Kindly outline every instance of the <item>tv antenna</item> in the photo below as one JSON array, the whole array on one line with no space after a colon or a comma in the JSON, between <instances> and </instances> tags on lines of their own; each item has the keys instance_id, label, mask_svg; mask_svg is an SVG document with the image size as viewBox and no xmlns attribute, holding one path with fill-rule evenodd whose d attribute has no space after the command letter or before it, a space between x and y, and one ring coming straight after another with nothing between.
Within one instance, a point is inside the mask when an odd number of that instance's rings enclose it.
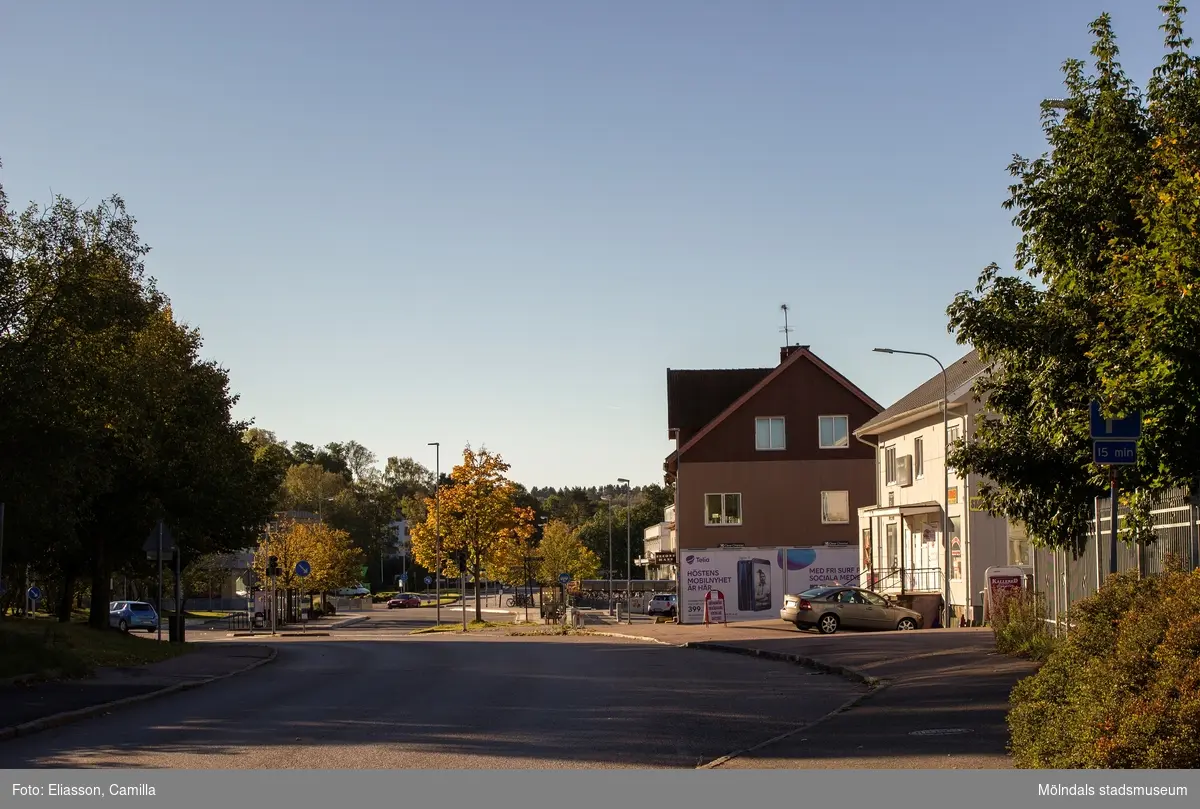
<instances>
[{"instance_id":1,"label":"tv antenna","mask_svg":"<svg viewBox=\"0 0 1200 809\"><path fill-rule=\"evenodd\" d=\"M784 303L780 307L784 317L785 324L779 331L785 335L785 345L790 346L790 332L792 331L788 324L788 318L789 308L788 304Z\"/></svg>"}]
</instances>

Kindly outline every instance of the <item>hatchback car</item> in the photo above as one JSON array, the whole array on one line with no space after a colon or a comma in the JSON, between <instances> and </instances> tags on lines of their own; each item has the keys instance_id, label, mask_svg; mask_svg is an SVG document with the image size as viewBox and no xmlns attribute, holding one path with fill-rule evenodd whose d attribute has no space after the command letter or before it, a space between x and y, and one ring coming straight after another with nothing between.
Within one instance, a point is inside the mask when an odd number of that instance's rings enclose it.
<instances>
[{"instance_id":1,"label":"hatchback car","mask_svg":"<svg viewBox=\"0 0 1200 809\"><path fill-rule=\"evenodd\" d=\"M816 628L823 634L835 634L840 628L870 630L915 630L921 628L924 620L921 613L899 606L886 597L867 590L848 587L822 587L811 589L797 595L785 595L779 618L795 625L800 629Z\"/></svg>"},{"instance_id":2,"label":"hatchback car","mask_svg":"<svg viewBox=\"0 0 1200 809\"><path fill-rule=\"evenodd\" d=\"M119 601L110 604L109 619L110 626L124 632L136 629L140 629L150 632L155 632L159 627L159 617L153 605L147 602L131 601Z\"/></svg>"},{"instance_id":3,"label":"hatchback car","mask_svg":"<svg viewBox=\"0 0 1200 809\"><path fill-rule=\"evenodd\" d=\"M387 601L387 608L391 609L417 607L421 606L421 601L418 596L411 594L400 594Z\"/></svg>"},{"instance_id":4,"label":"hatchback car","mask_svg":"<svg viewBox=\"0 0 1200 809\"><path fill-rule=\"evenodd\" d=\"M340 597L361 597L370 595L370 590L361 584L354 587L341 588L336 591L336 595Z\"/></svg>"},{"instance_id":5,"label":"hatchback car","mask_svg":"<svg viewBox=\"0 0 1200 809\"><path fill-rule=\"evenodd\" d=\"M673 594L655 594L648 603L646 613L648 615L663 615L667 617L674 617L676 613L676 602L677 596Z\"/></svg>"}]
</instances>

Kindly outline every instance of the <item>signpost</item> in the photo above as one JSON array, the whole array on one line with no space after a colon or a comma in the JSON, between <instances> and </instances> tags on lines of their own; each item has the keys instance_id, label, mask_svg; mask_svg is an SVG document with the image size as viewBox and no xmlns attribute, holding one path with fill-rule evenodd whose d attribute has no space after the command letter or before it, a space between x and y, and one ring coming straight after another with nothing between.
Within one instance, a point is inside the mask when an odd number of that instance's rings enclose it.
<instances>
[{"instance_id":1,"label":"signpost","mask_svg":"<svg viewBox=\"0 0 1200 809\"><path fill-rule=\"evenodd\" d=\"M1133 465L1137 463L1137 444L1141 436L1142 422L1141 413L1133 413L1117 418L1105 415L1099 402L1092 401L1089 409L1090 435L1093 442L1093 458L1094 464L1111 467L1109 567L1110 574L1117 573L1117 555L1119 483L1118 467Z\"/></svg>"},{"instance_id":2,"label":"signpost","mask_svg":"<svg viewBox=\"0 0 1200 809\"><path fill-rule=\"evenodd\" d=\"M558 580L560 584L565 586L571 582L572 578L571 574L567 573L562 573L558 575Z\"/></svg>"},{"instance_id":3,"label":"signpost","mask_svg":"<svg viewBox=\"0 0 1200 809\"><path fill-rule=\"evenodd\" d=\"M301 615L302 633L306 632L306 619L304 613L303 601L304 595L304 579L311 574L311 565L307 560L297 562L294 571L295 575L300 579L300 605Z\"/></svg>"},{"instance_id":4,"label":"signpost","mask_svg":"<svg viewBox=\"0 0 1200 809\"><path fill-rule=\"evenodd\" d=\"M433 583L432 576L426 575L423 580L426 588Z\"/></svg>"},{"instance_id":5,"label":"signpost","mask_svg":"<svg viewBox=\"0 0 1200 809\"><path fill-rule=\"evenodd\" d=\"M711 590L706 593L704 602L705 608L705 625L712 623L726 624L726 617L724 599L724 594L718 590Z\"/></svg>"},{"instance_id":6,"label":"signpost","mask_svg":"<svg viewBox=\"0 0 1200 809\"><path fill-rule=\"evenodd\" d=\"M173 538L168 528L163 520L159 520L157 525L145 542L143 547L147 554L147 558L156 560L158 569L157 601L155 607L158 614L157 641L161 642L162 591L163 579L163 560L165 552L174 552L176 548Z\"/></svg>"},{"instance_id":7,"label":"signpost","mask_svg":"<svg viewBox=\"0 0 1200 809\"><path fill-rule=\"evenodd\" d=\"M32 603L32 608L29 610L30 614L36 613L38 604L44 595L38 586L34 585L29 587L26 594L28 601Z\"/></svg>"}]
</instances>

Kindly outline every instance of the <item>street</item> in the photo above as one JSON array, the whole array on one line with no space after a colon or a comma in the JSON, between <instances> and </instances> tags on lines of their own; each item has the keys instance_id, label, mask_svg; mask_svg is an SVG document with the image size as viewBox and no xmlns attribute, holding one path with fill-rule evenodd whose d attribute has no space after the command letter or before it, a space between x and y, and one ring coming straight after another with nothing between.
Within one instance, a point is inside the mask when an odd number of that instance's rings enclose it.
<instances>
[{"instance_id":1,"label":"street","mask_svg":"<svg viewBox=\"0 0 1200 809\"><path fill-rule=\"evenodd\" d=\"M278 640L278 661L243 675L58 729L0 743L0 767L347 768L545 768L692 767L761 742L829 713L863 691L860 686L795 665L607 638L409 635L403 631L409 624L429 621L422 610L373 611L369 623L322 638Z\"/></svg>"}]
</instances>

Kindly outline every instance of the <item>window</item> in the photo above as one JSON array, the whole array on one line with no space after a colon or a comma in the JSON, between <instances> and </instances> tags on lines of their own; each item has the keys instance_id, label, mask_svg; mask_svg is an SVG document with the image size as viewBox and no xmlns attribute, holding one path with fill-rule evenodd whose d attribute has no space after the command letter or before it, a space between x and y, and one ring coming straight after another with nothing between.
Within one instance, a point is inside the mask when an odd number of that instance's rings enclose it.
<instances>
[{"instance_id":1,"label":"window","mask_svg":"<svg viewBox=\"0 0 1200 809\"><path fill-rule=\"evenodd\" d=\"M960 428L957 424L952 426L948 427L947 434L947 440L948 444L952 445L960 439Z\"/></svg>"},{"instance_id":2,"label":"window","mask_svg":"<svg viewBox=\"0 0 1200 809\"><path fill-rule=\"evenodd\" d=\"M835 416L819 416L819 446L823 449L849 448L848 416L839 415Z\"/></svg>"},{"instance_id":3,"label":"window","mask_svg":"<svg viewBox=\"0 0 1200 809\"><path fill-rule=\"evenodd\" d=\"M893 446L885 449L885 470L886 484L891 485L897 483L897 461L896 448Z\"/></svg>"},{"instance_id":4,"label":"window","mask_svg":"<svg viewBox=\"0 0 1200 809\"><path fill-rule=\"evenodd\" d=\"M710 526L719 525L740 525L742 521L740 495L736 493L724 493L720 494L705 494L706 503L705 524Z\"/></svg>"},{"instance_id":5,"label":"window","mask_svg":"<svg viewBox=\"0 0 1200 809\"><path fill-rule=\"evenodd\" d=\"M760 451L781 450L785 449L785 419L781 417L767 417L763 418L756 418L755 422L756 434L756 449Z\"/></svg>"},{"instance_id":6,"label":"window","mask_svg":"<svg viewBox=\"0 0 1200 809\"><path fill-rule=\"evenodd\" d=\"M922 478L924 473L923 466L923 438L918 437L914 439L913 450L913 454L914 474L916 478Z\"/></svg>"},{"instance_id":7,"label":"window","mask_svg":"<svg viewBox=\"0 0 1200 809\"><path fill-rule=\"evenodd\" d=\"M884 607L888 604L882 597L874 593L867 591L859 591L860 597L865 600L866 603L873 606Z\"/></svg>"},{"instance_id":8,"label":"window","mask_svg":"<svg viewBox=\"0 0 1200 809\"><path fill-rule=\"evenodd\" d=\"M848 491L823 491L821 495L822 515L822 524L844 524L849 523L849 502Z\"/></svg>"}]
</instances>

